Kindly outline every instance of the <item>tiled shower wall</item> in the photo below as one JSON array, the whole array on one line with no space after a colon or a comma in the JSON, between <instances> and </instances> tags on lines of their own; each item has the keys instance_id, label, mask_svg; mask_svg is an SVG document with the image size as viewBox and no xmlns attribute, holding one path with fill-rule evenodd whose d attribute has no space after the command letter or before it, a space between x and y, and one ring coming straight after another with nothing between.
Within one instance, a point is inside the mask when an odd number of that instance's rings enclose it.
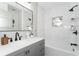
<instances>
[{"instance_id":1,"label":"tiled shower wall","mask_svg":"<svg viewBox=\"0 0 79 59\"><path fill-rule=\"evenodd\" d=\"M46 39L46 45L53 47L59 48L65 50L69 52L72 52L73 47L70 45L71 42L78 41L74 43L77 43L79 46L79 34L77 36L72 33L74 32L70 30L72 29L62 27L66 25L67 26L68 26L74 23L75 25L78 24L79 24L79 20L78 19L74 21L71 20L71 18L75 18L79 17L79 13L78 9L79 11L79 6L76 8L75 7L73 12L69 12L69 8L70 9L75 5L79 5L79 4L79 3L75 3L67 2L69 3L65 2L59 2L61 3L57 2L48 2L50 3L46 2L48 3L44 2L40 2L38 5L38 9L37 13L38 11L37 18L37 32L38 36L43 37ZM58 16L63 16L63 26L60 27L56 27L52 26L52 17L57 17ZM79 49L78 45L77 47L74 47L74 48L79 50ZM78 32L79 32L79 28L77 28ZM77 24L76 22L77 20Z\"/></svg>"}]
</instances>

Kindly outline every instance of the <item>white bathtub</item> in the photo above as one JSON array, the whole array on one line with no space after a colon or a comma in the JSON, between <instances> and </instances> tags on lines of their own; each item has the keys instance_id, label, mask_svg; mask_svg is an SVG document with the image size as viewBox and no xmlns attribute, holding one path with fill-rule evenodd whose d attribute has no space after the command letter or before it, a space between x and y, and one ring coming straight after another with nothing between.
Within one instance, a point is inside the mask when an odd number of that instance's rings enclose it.
<instances>
[{"instance_id":1,"label":"white bathtub","mask_svg":"<svg viewBox=\"0 0 79 59\"><path fill-rule=\"evenodd\" d=\"M77 56L77 55L71 52L66 51L62 49L52 47L48 46L46 46L45 49L45 56Z\"/></svg>"}]
</instances>

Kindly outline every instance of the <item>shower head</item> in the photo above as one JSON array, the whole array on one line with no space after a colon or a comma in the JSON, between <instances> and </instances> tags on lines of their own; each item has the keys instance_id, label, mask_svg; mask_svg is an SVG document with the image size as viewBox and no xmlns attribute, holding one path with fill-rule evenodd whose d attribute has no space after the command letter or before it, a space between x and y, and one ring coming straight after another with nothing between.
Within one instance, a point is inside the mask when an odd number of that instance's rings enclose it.
<instances>
[{"instance_id":1,"label":"shower head","mask_svg":"<svg viewBox=\"0 0 79 59\"><path fill-rule=\"evenodd\" d=\"M73 8L72 8L68 11L73 11Z\"/></svg>"},{"instance_id":2,"label":"shower head","mask_svg":"<svg viewBox=\"0 0 79 59\"><path fill-rule=\"evenodd\" d=\"M69 11L71 12L75 11L73 9L79 5L77 5L73 6Z\"/></svg>"}]
</instances>

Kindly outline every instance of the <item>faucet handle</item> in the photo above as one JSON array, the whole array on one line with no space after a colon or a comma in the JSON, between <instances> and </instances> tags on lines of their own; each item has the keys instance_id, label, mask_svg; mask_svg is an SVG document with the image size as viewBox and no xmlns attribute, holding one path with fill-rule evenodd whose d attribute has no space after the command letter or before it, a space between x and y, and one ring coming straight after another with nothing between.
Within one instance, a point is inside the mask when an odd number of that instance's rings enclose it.
<instances>
[{"instance_id":1,"label":"faucet handle","mask_svg":"<svg viewBox=\"0 0 79 59\"><path fill-rule=\"evenodd\" d=\"M9 38L11 43L12 42L13 42L12 38Z\"/></svg>"},{"instance_id":2,"label":"faucet handle","mask_svg":"<svg viewBox=\"0 0 79 59\"><path fill-rule=\"evenodd\" d=\"M19 40L22 40L20 39L24 36L19 36Z\"/></svg>"}]
</instances>

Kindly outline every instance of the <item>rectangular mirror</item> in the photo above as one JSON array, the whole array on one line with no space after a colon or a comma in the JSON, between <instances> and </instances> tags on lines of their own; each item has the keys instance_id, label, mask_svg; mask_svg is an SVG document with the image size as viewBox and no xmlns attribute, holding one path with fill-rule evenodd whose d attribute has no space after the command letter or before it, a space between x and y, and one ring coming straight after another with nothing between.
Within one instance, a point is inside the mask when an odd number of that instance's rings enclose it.
<instances>
[{"instance_id":1,"label":"rectangular mirror","mask_svg":"<svg viewBox=\"0 0 79 59\"><path fill-rule=\"evenodd\" d=\"M16 2L0 2L0 31L1 31L5 30L3 31L8 30L32 30L33 28L33 14L32 10L29 9Z\"/></svg>"}]
</instances>

